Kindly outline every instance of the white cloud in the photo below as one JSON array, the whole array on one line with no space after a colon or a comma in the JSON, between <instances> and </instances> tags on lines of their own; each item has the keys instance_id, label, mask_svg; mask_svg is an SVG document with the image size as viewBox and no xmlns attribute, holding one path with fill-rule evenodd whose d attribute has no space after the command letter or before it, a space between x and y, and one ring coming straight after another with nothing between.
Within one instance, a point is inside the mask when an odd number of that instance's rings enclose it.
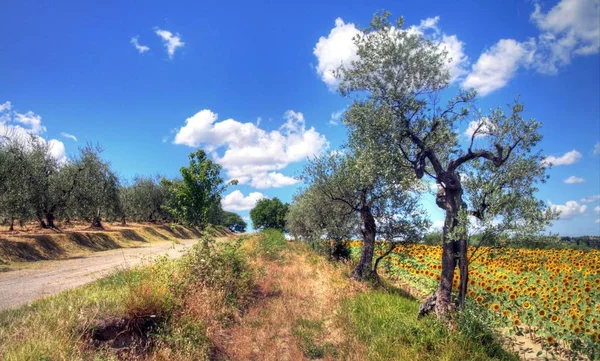
<instances>
[{"instance_id":1,"label":"white cloud","mask_svg":"<svg viewBox=\"0 0 600 361\"><path fill-rule=\"evenodd\" d=\"M569 184L574 184L581 183L585 182L585 179L579 177L573 176L571 176L564 180L564 183Z\"/></svg>"},{"instance_id":2,"label":"white cloud","mask_svg":"<svg viewBox=\"0 0 600 361\"><path fill-rule=\"evenodd\" d=\"M467 129L466 129L464 134L469 138L471 138L475 132L475 138L484 137L490 135L494 127L491 123L487 117L483 117L482 119L476 120L470 122Z\"/></svg>"},{"instance_id":3,"label":"white cloud","mask_svg":"<svg viewBox=\"0 0 600 361\"><path fill-rule=\"evenodd\" d=\"M262 189L274 187L275 188L291 185L298 184L299 180L292 177L289 177L277 172L272 172L268 173L257 173L252 176L251 185L255 188Z\"/></svg>"},{"instance_id":4,"label":"white cloud","mask_svg":"<svg viewBox=\"0 0 600 361\"><path fill-rule=\"evenodd\" d=\"M554 211L560 212L559 218L567 220L567 219L571 219L578 215L583 214L587 209L587 205L582 205L576 201L568 201L563 205L556 205L549 202L550 208Z\"/></svg>"},{"instance_id":5,"label":"white cloud","mask_svg":"<svg viewBox=\"0 0 600 361\"><path fill-rule=\"evenodd\" d=\"M575 150L572 150L559 157L551 156L546 157L541 163L546 166L551 165L555 166L568 165L574 164L582 158L582 154Z\"/></svg>"},{"instance_id":6,"label":"white cloud","mask_svg":"<svg viewBox=\"0 0 600 361\"><path fill-rule=\"evenodd\" d=\"M600 214L600 206L596 206L594 209L595 212Z\"/></svg>"},{"instance_id":7,"label":"white cloud","mask_svg":"<svg viewBox=\"0 0 600 361\"><path fill-rule=\"evenodd\" d=\"M600 142L596 143L593 150L593 154L595 155L599 155L600 153Z\"/></svg>"},{"instance_id":8,"label":"white cloud","mask_svg":"<svg viewBox=\"0 0 600 361\"><path fill-rule=\"evenodd\" d=\"M583 203L592 203L600 200L600 194L596 195L595 195L585 198L581 199L580 201Z\"/></svg>"},{"instance_id":9,"label":"white cloud","mask_svg":"<svg viewBox=\"0 0 600 361\"><path fill-rule=\"evenodd\" d=\"M54 139L47 140L39 135L46 131L46 127L42 125L42 117L31 111L24 113L13 111L11 103L8 101L0 105L0 136L4 136L24 139L29 137L33 137L38 141L49 144L50 154L62 164L66 161L65 147L61 141Z\"/></svg>"},{"instance_id":10,"label":"white cloud","mask_svg":"<svg viewBox=\"0 0 600 361\"><path fill-rule=\"evenodd\" d=\"M172 59L175 53L176 49L185 45L185 43L181 41L181 38L179 34L172 35L173 33L169 31L160 29L156 29L156 34L162 39L167 50L168 56Z\"/></svg>"},{"instance_id":11,"label":"white cloud","mask_svg":"<svg viewBox=\"0 0 600 361\"><path fill-rule=\"evenodd\" d=\"M339 122L343 115L345 111L345 109L343 109L332 113L329 122L329 124L334 126L339 124Z\"/></svg>"},{"instance_id":12,"label":"white cloud","mask_svg":"<svg viewBox=\"0 0 600 361\"><path fill-rule=\"evenodd\" d=\"M240 184L250 184L263 188L270 186L278 187L297 183L293 179L272 171L284 169L288 164L301 161L318 154L328 146L325 136L321 135L312 127L306 128L303 114L292 110L287 111L284 116L286 121L278 130L265 131L253 123L242 123L232 119L228 119L218 122L218 115L210 110L204 109L186 120L186 124L178 130L173 143L196 147L203 146L226 171L229 178L238 180ZM218 153L220 148L225 149L221 157Z\"/></svg>"},{"instance_id":13,"label":"white cloud","mask_svg":"<svg viewBox=\"0 0 600 361\"><path fill-rule=\"evenodd\" d=\"M562 0L545 14L538 2L534 4L534 10L530 17L531 21L537 26L541 33L538 39L540 50L536 55L536 68L540 73L555 74L560 66L568 65L574 56L595 54L600 51L600 0Z\"/></svg>"},{"instance_id":14,"label":"white cloud","mask_svg":"<svg viewBox=\"0 0 600 361\"><path fill-rule=\"evenodd\" d=\"M348 66L354 60L358 60L357 52L357 48L353 40L354 36L360 32L353 23L345 24L341 18L335 19L335 27L332 29L327 37L320 37L312 53L317 57L318 63L316 68L317 72L323 81L333 90L339 85L339 78L338 80L333 72L341 66Z\"/></svg>"},{"instance_id":15,"label":"white cloud","mask_svg":"<svg viewBox=\"0 0 600 361\"><path fill-rule=\"evenodd\" d=\"M596 223L600 223L600 219L598 219L594 222Z\"/></svg>"},{"instance_id":16,"label":"white cloud","mask_svg":"<svg viewBox=\"0 0 600 361\"><path fill-rule=\"evenodd\" d=\"M502 39L489 49L482 53L463 83L464 88L475 88L480 95L484 96L492 92L505 86L515 73L520 66L526 66L531 63L533 56L533 42L521 43L513 39Z\"/></svg>"},{"instance_id":17,"label":"white cloud","mask_svg":"<svg viewBox=\"0 0 600 361\"><path fill-rule=\"evenodd\" d=\"M430 228L430 230L434 231L438 231L442 230L444 225L444 221L442 220L435 220L432 224Z\"/></svg>"},{"instance_id":18,"label":"white cloud","mask_svg":"<svg viewBox=\"0 0 600 361\"><path fill-rule=\"evenodd\" d=\"M148 46L142 45L138 42L139 36L135 36L131 38L130 42L138 51L141 54L145 52L150 50L150 48Z\"/></svg>"},{"instance_id":19,"label":"white cloud","mask_svg":"<svg viewBox=\"0 0 600 361\"><path fill-rule=\"evenodd\" d=\"M73 135L65 132L61 132L60 134L62 137L74 140L76 142L78 141L76 137L76 136Z\"/></svg>"},{"instance_id":20,"label":"white cloud","mask_svg":"<svg viewBox=\"0 0 600 361\"><path fill-rule=\"evenodd\" d=\"M251 192L248 196L244 196L242 192L238 190L236 190L231 193L227 195L221 200L221 204L224 210L229 211L241 211L253 209L259 199L267 198L265 195L259 192Z\"/></svg>"},{"instance_id":21,"label":"white cloud","mask_svg":"<svg viewBox=\"0 0 600 361\"><path fill-rule=\"evenodd\" d=\"M341 66L350 66L351 62L358 59L357 48L352 38L360 32L354 23L350 23L346 24L341 18L337 18L335 22L335 26L330 32L327 37L321 36L312 53L317 57L318 63L316 69L318 74L325 83L333 90L339 85L339 79L336 78L335 71ZM422 20L418 26L411 26L406 31L420 34L431 40L446 51L449 61L448 66L450 73L452 83L467 74L466 68L469 61L464 52L464 43L458 39L457 35L448 35L442 32L438 26L439 16Z\"/></svg>"}]
</instances>

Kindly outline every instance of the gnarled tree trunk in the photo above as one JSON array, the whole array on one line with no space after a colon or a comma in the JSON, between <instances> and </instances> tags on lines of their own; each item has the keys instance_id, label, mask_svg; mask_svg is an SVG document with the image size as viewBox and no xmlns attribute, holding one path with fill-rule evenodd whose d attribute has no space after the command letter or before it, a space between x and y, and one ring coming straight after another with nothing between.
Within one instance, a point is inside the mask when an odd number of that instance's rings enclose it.
<instances>
[{"instance_id":1,"label":"gnarled tree trunk","mask_svg":"<svg viewBox=\"0 0 600 361\"><path fill-rule=\"evenodd\" d=\"M461 269L468 270L466 254L467 248L466 237L459 237L466 242L451 238L455 229L458 225L458 216L459 212L465 205L462 199L462 188L460 183L460 179L457 174L445 174L441 177L444 188L439 190L436 200L437 205L446 212L443 230L442 261L442 268L440 276L440 282L437 289L420 307L418 316L420 317L426 314L432 310L441 318L445 318L445 316L452 308L452 302L451 298L454 274L458 259L462 259L461 265ZM465 282L464 293L466 293L466 280ZM464 258L460 256L464 251Z\"/></svg>"},{"instance_id":2,"label":"gnarled tree trunk","mask_svg":"<svg viewBox=\"0 0 600 361\"><path fill-rule=\"evenodd\" d=\"M362 222L363 245L359 262L355 269L353 270L352 275L356 280L366 280L372 278L372 263L375 245L376 227L375 221L370 208L367 204L360 209L360 213Z\"/></svg>"}]
</instances>

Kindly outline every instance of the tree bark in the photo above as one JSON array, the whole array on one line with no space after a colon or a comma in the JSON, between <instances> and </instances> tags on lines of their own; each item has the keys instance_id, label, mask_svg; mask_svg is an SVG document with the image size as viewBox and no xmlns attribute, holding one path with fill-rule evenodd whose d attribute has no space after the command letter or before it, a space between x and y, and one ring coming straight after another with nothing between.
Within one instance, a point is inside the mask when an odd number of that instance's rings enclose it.
<instances>
[{"instance_id":1,"label":"tree bark","mask_svg":"<svg viewBox=\"0 0 600 361\"><path fill-rule=\"evenodd\" d=\"M92 220L90 228L99 229L104 229L104 228L101 221L100 217L97 216L92 219Z\"/></svg>"},{"instance_id":2,"label":"tree bark","mask_svg":"<svg viewBox=\"0 0 600 361\"><path fill-rule=\"evenodd\" d=\"M457 305L458 309L462 310L464 306L468 287L469 270L467 250L468 246L468 242L465 236L459 242L459 260L460 280L458 301Z\"/></svg>"},{"instance_id":3,"label":"tree bark","mask_svg":"<svg viewBox=\"0 0 600 361\"><path fill-rule=\"evenodd\" d=\"M56 229L55 223L54 222L55 218L53 213L49 212L50 213L47 213L45 217L46 219L46 224L47 228Z\"/></svg>"},{"instance_id":4,"label":"tree bark","mask_svg":"<svg viewBox=\"0 0 600 361\"><path fill-rule=\"evenodd\" d=\"M464 207L464 203L462 199L462 187L460 183L460 179L457 174L445 174L441 177L446 188L442 191L439 191L436 200L437 205L446 211L445 220L443 230L442 261L442 268L440 276L440 282L436 291L421 305L418 316L420 317L434 310L439 318L445 318L446 314L452 309L451 294L452 296L453 280L454 274L457 263L458 254L464 253L464 262L462 262L461 269L463 264L467 273L468 271L466 255L467 247L465 234L459 238L464 240L465 244L459 244L463 242L450 237L453 232L458 225L458 215L460 210ZM466 293L466 279L464 291Z\"/></svg>"},{"instance_id":5,"label":"tree bark","mask_svg":"<svg viewBox=\"0 0 600 361\"><path fill-rule=\"evenodd\" d=\"M373 275L372 272L372 262L374 253L376 229L375 221L369 206L365 205L360 209L360 213L362 222L362 227L361 231L363 236L363 245L360 259L358 264L352 273L353 278L357 280L364 280L371 279Z\"/></svg>"},{"instance_id":6,"label":"tree bark","mask_svg":"<svg viewBox=\"0 0 600 361\"><path fill-rule=\"evenodd\" d=\"M11 217L9 229L10 232L14 231L14 217Z\"/></svg>"}]
</instances>

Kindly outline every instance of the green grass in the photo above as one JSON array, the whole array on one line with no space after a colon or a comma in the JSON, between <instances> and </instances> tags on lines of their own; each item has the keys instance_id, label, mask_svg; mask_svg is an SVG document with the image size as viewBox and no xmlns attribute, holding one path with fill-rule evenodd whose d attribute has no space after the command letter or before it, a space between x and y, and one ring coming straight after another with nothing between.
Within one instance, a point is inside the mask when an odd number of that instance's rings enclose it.
<instances>
[{"instance_id":1,"label":"green grass","mask_svg":"<svg viewBox=\"0 0 600 361\"><path fill-rule=\"evenodd\" d=\"M491 331L482 325L474 326L478 322L472 318L468 320L469 328L463 327L464 320L460 320L458 332L452 332L433 316L417 320L418 302L394 293L377 290L373 290L347 298L341 305L341 321L345 331L355 335L362 344L366 345L368 360L443 360L447 361L482 360L519 360L517 356L510 354L503 349Z\"/></svg>"}]
</instances>

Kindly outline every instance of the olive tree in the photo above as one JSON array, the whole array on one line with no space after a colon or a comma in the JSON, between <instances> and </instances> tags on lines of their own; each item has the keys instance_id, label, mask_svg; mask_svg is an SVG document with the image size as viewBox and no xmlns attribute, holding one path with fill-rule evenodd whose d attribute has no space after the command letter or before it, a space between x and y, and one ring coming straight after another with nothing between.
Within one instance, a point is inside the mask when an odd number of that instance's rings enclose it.
<instances>
[{"instance_id":1,"label":"olive tree","mask_svg":"<svg viewBox=\"0 0 600 361\"><path fill-rule=\"evenodd\" d=\"M121 213L121 208L119 193L119 181L117 176L112 170L109 163L100 158L101 147L88 145L81 148L79 156L71 162L69 166L73 172L77 173L74 189L70 192L68 211L79 218L91 222L91 228L103 228L102 223L102 218L107 216Z\"/></svg>"},{"instance_id":2,"label":"olive tree","mask_svg":"<svg viewBox=\"0 0 600 361\"><path fill-rule=\"evenodd\" d=\"M445 212L441 277L437 290L425 301L420 310L421 315L434 309L438 316L445 315L451 308L452 282L456 266L460 263L461 283L459 302L465 298L468 275L468 229L473 219L487 227L501 227L506 235L513 236L538 233L554 215L545 209L544 203L535 199L536 185L546 179L541 153L534 149L541 139L539 121L523 117L524 108L519 99L509 106L507 112L500 108L484 113L476 108L476 92L472 90L457 90L457 94L445 103L441 101L450 87L446 53L440 46L427 40L419 33L402 29L403 19L399 18L395 25L388 20L388 12L375 16L369 26L354 38L358 51L357 60L339 69L337 73L341 81L339 91L344 96L355 96L344 120L349 129L351 144L359 144L370 152L386 159L379 171L386 173L409 168L419 180L428 177L441 187L435 203ZM459 126L468 123L472 128L467 140L459 133Z\"/></svg>"},{"instance_id":3,"label":"olive tree","mask_svg":"<svg viewBox=\"0 0 600 361\"><path fill-rule=\"evenodd\" d=\"M310 244L314 249L321 250L324 244L329 256L335 258L337 251L342 249L342 242L346 241L359 234L360 219L357 213L347 208L345 204L331 200L314 186L310 186L301 192L295 195L286 217L286 229L295 239L299 239Z\"/></svg>"},{"instance_id":4,"label":"olive tree","mask_svg":"<svg viewBox=\"0 0 600 361\"><path fill-rule=\"evenodd\" d=\"M328 200L342 206L349 213L354 213L360 217L360 231L363 241L360 259L352 274L355 279L362 280L377 278L377 274L373 267L373 258L375 250L375 242L378 235L385 228L400 230L394 221L402 222L406 221L418 228L417 224L424 223L421 219L422 215L418 210L415 198L419 188L414 187L414 177L404 177L404 172L389 173L385 174L379 171L375 166L378 162L375 155L358 148L351 154L335 154L325 155L314 159L305 167L304 174L305 180ZM377 227L384 224L383 228Z\"/></svg>"}]
</instances>

